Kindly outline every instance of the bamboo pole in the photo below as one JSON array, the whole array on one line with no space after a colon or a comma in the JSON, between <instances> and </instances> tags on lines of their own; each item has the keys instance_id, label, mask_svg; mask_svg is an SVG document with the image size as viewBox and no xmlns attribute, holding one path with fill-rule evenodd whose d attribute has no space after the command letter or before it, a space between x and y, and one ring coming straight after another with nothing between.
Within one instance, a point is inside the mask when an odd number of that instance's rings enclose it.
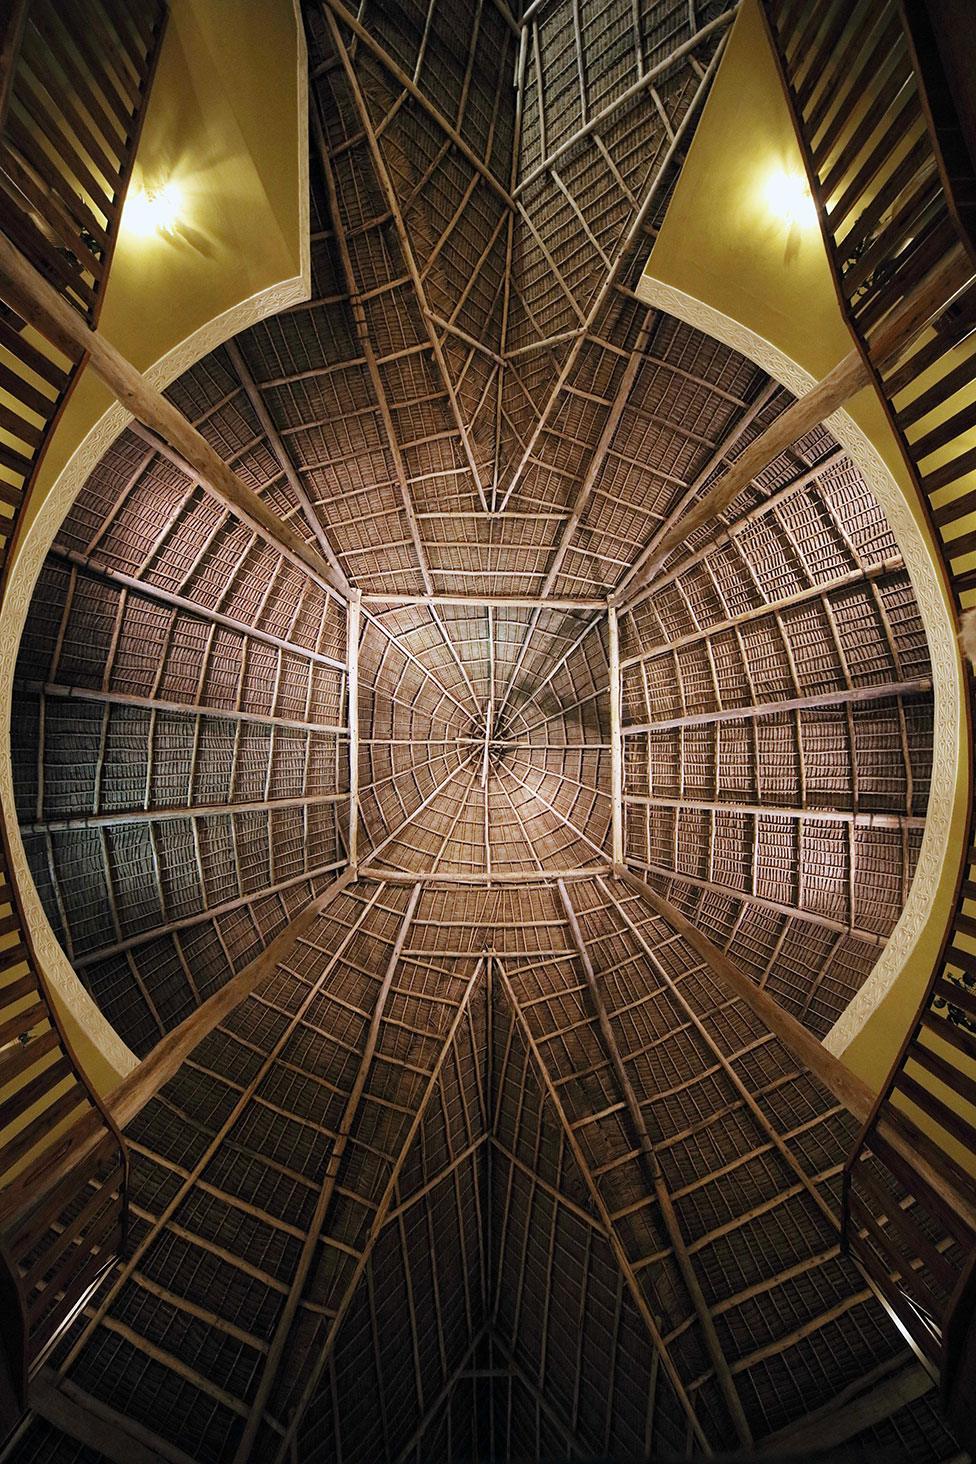
<instances>
[{"instance_id":1,"label":"bamboo pole","mask_svg":"<svg viewBox=\"0 0 976 1464\"><path fill-rule=\"evenodd\" d=\"M78 349L87 354L91 369L128 411L178 453L207 492L232 508L236 515L280 551L341 598L345 598L344 588L328 561L293 528L282 520L227 466L199 432L101 333L89 327L79 313L45 280L4 235L0 234L0 286L18 313L63 352L73 358Z\"/></svg>"},{"instance_id":2,"label":"bamboo pole","mask_svg":"<svg viewBox=\"0 0 976 1464\"><path fill-rule=\"evenodd\" d=\"M355 873L358 867L359 785L359 662L361 619L361 593L356 589L351 595L347 613L347 695L349 758L349 813L347 854L351 870Z\"/></svg>"},{"instance_id":3,"label":"bamboo pole","mask_svg":"<svg viewBox=\"0 0 976 1464\"><path fill-rule=\"evenodd\" d=\"M624 858L622 737L621 726L621 680L618 615L615 604L608 601L609 686L612 831L612 860L614 864L621 864Z\"/></svg>"},{"instance_id":4,"label":"bamboo pole","mask_svg":"<svg viewBox=\"0 0 976 1464\"><path fill-rule=\"evenodd\" d=\"M752 1448L753 1437L727 1361L721 1347L715 1324L690 1257L671 1197L663 1178L641 1105L620 1052L600 985L586 946L573 905L565 885L560 881L557 887L598 1023L602 1040L624 1099L652 1191L658 1203L682 1278L696 1314L722 1396L741 1443L746 1448Z\"/></svg>"},{"instance_id":5,"label":"bamboo pole","mask_svg":"<svg viewBox=\"0 0 976 1464\"><path fill-rule=\"evenodd\" d=\"M107 1097L107 1107L120 1128L125 1128L150 1099L176 1074L182 1064L203 1039L231 1013L290 953L302 937L353 881L353 872L348 868L322 896L313 901L271 941L259 955L163 1038Z\"/></svg>"}]
</instances>

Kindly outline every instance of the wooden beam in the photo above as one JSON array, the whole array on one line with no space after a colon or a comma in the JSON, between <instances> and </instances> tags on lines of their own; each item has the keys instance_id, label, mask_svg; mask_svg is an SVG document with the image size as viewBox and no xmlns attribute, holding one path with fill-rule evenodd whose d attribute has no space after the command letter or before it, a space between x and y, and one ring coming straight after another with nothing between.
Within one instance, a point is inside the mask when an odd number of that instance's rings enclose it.
<instances>
[{"instance_id":1,"label":"wooden beam","mask_svg":"<svg viewBox=\"0 0 976 1464\"><path fill-rule=\"evenodd\" d=\"M302 1418L333 1352L338 1334L376 1243L387 1221L405 1161L415 1141L425 1114L438 1084L443 1067L467 1012L472 995L481 978L485 963L482 957L475 965L447 1032L396 1161L374 1214L366 1240L331 1323L324 1343L310 1371L285 1433L278 1456L279 1464L284 1464L285 1453L293 1446ZM235 1464L248 1464L248 1454L243 1439ZM312 1239L318 1244L321 1225L310 1232ZM327 1180L334 1167L330 1156ZM418 885L415 892L418 899L422 887ZM415 908L416 899L412 899L409 909ZM340 1130L340 1138L345 1127L345 1119Z\"/></svg>"},{"instance_id":2,"label":"wooden beam","mask_svg":"<svg viewBox=\"0 0 976 1464\"><path fill-rule=\"evenodd\" d=\"M715 521L729 504L771 463L794 442L821 423L871 381L870 372L856 346L812 389L797 399L766 429L748 445L728 471L720 477L658 538L653 552L645 559L640 573L634 577L623 599L623 607L630 610L650 593L649 583L674 549L707 523Z\"/></svg>"},{"instance_id":3,"label":"wooden beam","mask_svg":"<svg viewBox=\"0 0 976 1464\"><path fill-rule=\"evenodd\" d=\"M793 1054L854 1116L863 1122L873 1109L874 1095L865 1083L826 1049L820 1041L743 972L671 903L626 867L614 871L624 883L680 934L721 985L746 1003L759 1018L767 1029L775 1034Z\"/></svg>"},{"instance_id":4,"label":"wooden beam","mask_svg":"<svg viewBox=\"0 0 976 1464\"><path fill-rule=\"evenodd\" d=\"M759 392L728 431L690 484L686 487L669 513L667 519L656 528L649 542L618 582L617 595L622 602L627 596L628 588L633 580L641 577L644 567L653 555L661 539L683 511L690 504L728 453L780 388L778 382L770 381Z\"/></svg>"},{"instance_id":5,"label":"wooden beam","mask_svg":"<svg viewBox=\"0 0 976 1464\"><path fill-rule=\"evenodd\" d=\"M619 109L634 100L670 70L673 65L690 54L714 32L724 29L734 19L736 11L733 6L696 31L628 87L614 97L613 101L564 139L522 179L515 191L518 196L546 172L551 170L561 157L610 123ZM546 0L535 0L523 16L522 23L524 28L543 6Z\"/></svg>"},{"instance_id":6,"label":"wooden beam","mask_svg":"<svg viewBox=\"0 0 976 1464\"><path fill-rule=\"evenodd\" d=\"M79 313L38 272L4 235L0 235L0 281L6 297L18 313L58 348L73 358L79 349L87 355L90 367L126 410L159 436L183 458L206 491L230 507L235 514L287 557L339 596L345 597L344 586L318 548L311 547L297 531L275 514L223 461L196 428L157 389L97 331L89 327Z\"/></svg>"},{"instance_id":7,"label":"wooden beam","mask_svg":"<svg viewBox=\"0 0 976 1464\"><path fill-rule=\"evenodd\" d=\"M638 806L763 816L808 820L814 822L836 822L849 823L858 828L905 829L924 829L926 822L925 816L914 816L898 813L874 813L815 806L794 808L771 804L757 804L701 800L696 797L676 798L636 795L627 795L623 802ZM623 863L622 858L615 859L614 863Z\"/></svg>"},{"instance_id":8,"label":"wooden beam","mask_svg":"<svg viewBox=\"0 0 976 1464\"><path fill-rule=\"evenodd\" d=\"M412 884L419 879L430 885L463 885L475 887L500 884L521 884L550 883L558 879L568 880L588 879L611 872L613 867L608 863L598 863L589 866L563 869L541 867L537 870L476 872L442 873L425 869L414 871L398 870L381 866L365 865L359 869L359 879L392 884Z\"/></svg>"},{"instance_id":9,"label":"wooden beam","mask_svg":"<svg viewBox=\"0 0 976 1464\"><path fill-rule=\"evenodd\" d=\"M598 1023L602 1041L624 1100L650 1185L666 1227L676 1261L697 1318L721 1394L742 1446L750 1449L753 1445L753 1437L712 1317L688 1251L687 1245L668 1189L664 1181L641 1105L620 1052L598 978L589 955L570 896L561 880L557 888Z\"/></svg>"},{"instance_id":10,"label":"wooden beam","mask_svg":"<svg viewBox=\"0 0 976 1464\"><path fill-rule=\"evenodd\" d=\"M319 664L345 671L345 663L336 658L289 641L268 631L256 627L153 583L113 568L93 557L65 548L55 543L49 551L49 555L76 567L92 577L101 579L142 596L252 638Z\"/></svg>"},{"instance_id":11,"label":"wooden beam","mask_svg":"<svg viewBox=\"0 0 976 1464\"><path fill-rule=\"evenodd\" d=\"M874 378L860 347L854 347L827 375L794 402L742 452L731 468L713 483L700 498L657 539L653 553L644 559L639 575L632 579L623 606L630 609L650 594L650 583L672 551L708 522L716 520L728 505L768 466L794 442L825 421ZM884 323L870 343L871 360L879 367L905 349L936 313L940 312L969 276L961 245L957 247L921 280L919 284Z\"/></svg>"},{"instance_id":12,"label":"wooden beam","mask_svg":"<svg viewBox=\"0 0 976 1464\"><path fill-rule=\"evenodd\" d=\"M434 122L508 208L514 208L514 198L448 119L409 75L382 46L376 38L340 0L323 0L324 3L374 56L396 81Z\"/></svg>"},{"instance_id":13,"label":"wooden beam","mask_svg":"<svg viewBox=\"0 0 976 1464\"><path fill-rule=\"evenodd\" d=\"M616 605L608 601L609 687L612 831L611 841L613 864L622 864L624 856L624 827L623 770L621 720L621 677L618 616Z\"/></svg>"},{"instance_id":14,"label":"wooden beam","mask_svg":"<svg viewBox=\"0 0 976 1464\"><path fill-rule=\"evenodd\" d=\"M331 157L317 101L314 97L310 110L311 129L334 224L337 245L348 292L354 328L361 347L380 420L392 460L402 509L405 516L425 595L433 595L433 584L426 550L413 501L408 474L379 365L370 336L363 302L344 225ZM364 127L368 127L368 112L331 15L326 12L326 18L333 32L338 54L346 70ZM465 669L441 619L432 607L431 616L467 687L468 694L477 716L480 710ZM373 133L374 156L379 152Z\"/></svg>"},{"instance_id":15,"label":"wooden beam","mask_svg":"<svg viewBox=\"0 0 976 1464\"><path fill-rule=\"evenodd\" d=\"M590 1169L575 1130L562 1103L560 1092L554 1084L501 960L495 955L493 964L526 1046L530 1053L548 1099L563 1131L564 1139L586 1184L609 1241L610 1246L649 1337L688 1420L689 1428L706 1453L710 1452L710 1445L653 1313L648 1303L612 1220L601 1190Z\"/></svg>"},{"instance_id":16,"label":"wooden beam","mask_svg":"<svg viewBox=\"0 0 976 1464\"><path fill-rule=\"evenodd\" d=\"M405 594L399 593L368 592L363 594L363 604L390 607L398 606L437 605L506 608L536 608L566 611L589 611L605 609L605 601L595 598L552 597L544 594L537 596L467 594L457 593Z\"/></svg>"},{"instance_id":17,"label":"wooden beam","mask_svg":"<svg viewBox=\"0 0 976 1464\"><path fill-rule=\"evenodd\" d=\"M347 704L349 751L349 813L347 853L351 869L355 872L358 865L359 791L359 661L361 626L361 593L357 590L352 592L347 612Z\"/></svg>"},{"instance_id":18,"label":"wooden beam","mask_svg":"<svg viewBox=\"0 0 976 1464\"><path fill-rule=\"evenodd\" d=\"M824 1451L836 1449L865 1430L883 1422L918 1398L931 1391L934 1386L933 1378L916 1361L885 1377L866 1390L864 1378L859 1378L830 1403L762 1440L761 1452L793 1457L822 1455ZM892 1363L881 1364L886 1375L893 1372ZM905 1354L901 1354L893 1361L897 1365Z\"/></svg>"},{"instance_id":19,"label":"wooden beam","mask_svg":"<svg viewBox=\"0 0 976 1464\"><path fill-rule=\"evenodd\" d=\"M343 20L370 49L376 44L369 32L336 0L325 0L324 15L366 138L377 182L385 198L397 235L402 256L412 282L424 327L471 475L474 488L486 513L488 505L473 448L471 435L460 407L457 391L450 373L439 337L433 327L426 290L390 171L385 160L356 69L353 65L339 28L336 15L341 9ZM459 134L455 134L456 145L467 148ZM474 164L482 168L487 178L494 178L483 164ZM471 160L476 157L469 148L465 154ZM403 73L408 87L413 85Z\"/></svg>"},{"instance_id":20,"label":"wooden beam","mask_svg":"<svg viewBox=\"0 0 976 1464\"><path fill-rule=\"evenodd\" d=\"M261 1422L285 1352L289 1335L321 1238L326 1217L336 1189L339 1171L350 1138L376 1050L381 1021L411 923L422 892L422 884L415 884L407 905L378 991L356 1077L348 1096L328 1158L322 1184L290 1284L287 1299L279 1314L259 1383L248 1411L247 1423L234 1456L235 1464L248 1464Z\"/></svg>"},{"instance_id":21,"label":"wooden beam","mask_svg":"<svg viewBox=\"0 0 976 1464\"><path fill-rule=\"evenodd\" d=\"M162 1039L142 1061L107 1095L106 1106L120 1128L124 1129L145 1105L176 1073L184 1061L206 1036L228 1016L285 959L315 922L347 888L354 879L353 871L349 868L323 894L313 901L273 939L258 956Z\"/></svg>"},{"instance_id":22,"label":"wooden beam","mask_svg":"<svg viewBox=\"0 0 976 1464\"><path fill-rule=\"evenodd\" d=\"M916 678L911 680L876 684L758 704L739 706L640 724L624 724L621 735L627 736L685 727L716 723L745 718L756 718L804 709L854 705L881 699L918 695L932 690L931 678Z\"/></svg>"},{"instance_id":23,"label":"wooden beam","mask_svg":"<svg viewBox=\"0 0 976 1464\"><path fill-rule=\"evenodd\" d=\"M244 711L237 708L163 699L129 693L22 678L16 678L15 689L51 698L91 701L111 706L143 709L152 712L164 712L189 718L208 717L224 721L241 722L308 732L345 735L348 729L344 725L301 720L265 713Z\"/></svg>"},{"instance_id":24,"label":"wooden beam","mask_svg":"<svg viewBox=\"0 0 976 1464\"><path fill-rule=\"evenodd\" d=\"M210 920L218 918L330 873L346 869L348 861L341 859L325 865L314 866L297 874L189 915L170 920L163 924L143 929L128 937L106 946L96 948L74 956L72 962L76 970L80 971L91 965L162 938L191 929Z\"/></svg>"},{"instance_id":25,"label":"wooden beam","mask_svg":"<svg viewBox=\"0 0 976 1464\"><path fill-rule=\"evenodd\" d=\"M649 863L629 857L625 862L628 869L636 874L652 874L702 890L782 915L787 918L845 935L881 949L889 939L871 930L850 926L847 922L827 916L813 910L805 909L758 895L747 890L741 890L670 867Z\"/></svg>"},{"instance_id":26,"label":"wooden beam","mask_svg":"<svg viewBox=\"0 0 976 1464\"><path fill-rule=\"evenodd\" d=\"M352 588L295 467L292 459L262 397L260 389L244 359L236 339L230 338L225 342L224 347L257 419L318 543L322 553L332 568L338 583L342 585L344 594L348 597Z\"/></svg>"},{"instance_id":27,"label":"wooden beam","mask_svg":"<svg viewBox=\"0 0 976 1464\"><path fill-rule=\"evenodd\" d=\"M257 812L272 813L277 810L300 807L317 806L345 801L346 794L330 793L323 794L307 794L284 798L208 805L202 804L133 809L32 821L21 825L21 831L26 834L47 833L79 829L100 828L153 821L166 821Z\"/></svg>"},{"instance_id":28,"label":"wooden beam","mask_svg":"<svg viewBox=\"0 0 976 1464\"><path fill-rule=\"evenodd\" d=\"M73 1440L116 1464L193 1464L191 1457L168 1441L154 1434L142 1424L84 1391L68 1379L56 1379L45 1369L30 1382L29 1400L32 1411Z\"/></svg>"}]
</instances>

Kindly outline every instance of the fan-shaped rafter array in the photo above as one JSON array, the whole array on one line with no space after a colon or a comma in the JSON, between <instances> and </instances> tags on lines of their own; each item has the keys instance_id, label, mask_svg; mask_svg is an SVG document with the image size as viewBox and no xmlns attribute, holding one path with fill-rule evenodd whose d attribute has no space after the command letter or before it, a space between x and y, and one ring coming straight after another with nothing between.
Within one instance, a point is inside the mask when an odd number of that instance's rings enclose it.
<instances>
[{"instance_id":1,"label":"fan-shaped rafter array","mask_svg":"<svg viewBox=\"0 0 976 1464\"><path fill-rule=\"evenodd\" d=\"M634 1458L752 1437L823 1437L822 1405L836 1399L836 1436L902 1447L894 1458L947 1458L952 1449L903 1340L852 1265L839 1257L833 1224L842 1160L855 1129L851 1117L719 981L673 926L619 880L598 878L505 891L453 891L358 882L331 900L272 975L220 1025L130 1127L136 1224L132 1258L61 1354L62 1389L77 1402L132 1422L194 1459L288 1458L293 1432L302 1460L454 1457ZM26 1458L46 1458L47 1434L39 1424Z\"/></svg>"},{"instance_id":2,"label":"fan-shaped rafter array","mask_svg":"<svg viewBox=\"0 0 976 1464\"><path fill-rule=\"evenodd\" d=\"M136 1248L119 1281L62 1350L60 1391L199 1459L298 1457L630 1456L777 1436L828 1405L839 1432L898 1444L914 1460L953 1452L895 1332L838 1251L831 1217L851 1120L667 923L612 874L607 596L619 617L624 718L626 860L819 1036L859 988L904 905L917 856L931 765L931 674L919 615L895 539L860 474L823 427L797 442L645 580L659 542L691 503L788 404L791 398L739 354L641 303L634 290L732 18L716 4L545 1L514 22L503 5L324 4L306 8L312 82L312 296L207 356L169 394L250 487L363 594L358 664L358 881L329 891L348 854L349 749L346 614L341 597L256 529L243 524L141 429L124 433L96 469L60 531L35 595L18 666L14 759L23 837L46 909L85 985L142 1056L306 911L274 973L210 1034L132 1125ZM55 1458L49 1425L34 1423L24 1457Z\"/></svg>"}]
</instances>

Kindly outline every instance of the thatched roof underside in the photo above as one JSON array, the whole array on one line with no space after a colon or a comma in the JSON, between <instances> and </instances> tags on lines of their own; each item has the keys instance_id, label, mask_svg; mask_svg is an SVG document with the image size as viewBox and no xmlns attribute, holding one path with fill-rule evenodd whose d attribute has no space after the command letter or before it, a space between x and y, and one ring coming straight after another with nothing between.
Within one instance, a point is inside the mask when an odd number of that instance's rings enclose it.
<instances>
[{"instance_id":1,"label":"thatched roof underside","mask_svg":"<svg viewBox=\"0 0 976 1464\"><path fill-rule=\"evenodd\" d=\"M638 301L634 289L728 31L719 5L620 0L534 5L522 46L497 6L363 4L358 25L333 1L307 10L312 83L312 299L251 329L191 369L168 393L245 481L365 593L359 660L360 878L323 909L272 976L213 1032L132 1125L135 1258L63 1355L70 1384L198 1460L289 1457L291 1426L303 1460L641 1456L776 1435L829 1404L892 1385L857 1437L918 1461L954 1454L928 1395L913 1397L905 1343L837 1247L831 1220L852 1121L742 1005L717 986L676 929L609 874L610 774L606 595L621 597L627 862L812 1031L823 1036L861 986L905 904L920 841L931 766L932 679L919 613L893 534L860 473L823 427L796 443L643 585L640 567L671 522L792 399L744 357ZM130 428L95 469L60 531L35 591L19 659L12 746L23 839L46 911L82 981L133 1051L142 1056L329 889L348 856L347 618L342 601L208 494L158 442ZM25 1459L83 1459L49 1425L36 1421L22 1446Z\"/></svg>"}]
</instances>

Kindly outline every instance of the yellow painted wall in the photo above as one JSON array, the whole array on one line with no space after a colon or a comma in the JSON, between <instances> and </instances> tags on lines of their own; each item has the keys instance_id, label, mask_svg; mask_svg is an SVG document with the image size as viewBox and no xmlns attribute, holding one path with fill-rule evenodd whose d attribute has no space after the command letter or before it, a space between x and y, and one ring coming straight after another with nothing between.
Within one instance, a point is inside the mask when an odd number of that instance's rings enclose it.
<instances>
[{"instance_id":1,"label":"yellow painted wall","mask_svg":"<svg viewBox=\"0 0 976 1464\"><path fill-rule=\"evenodd\" d=\"M308 296L308 205L305 47L297 10L291 0L170 0L170 14L136 160L132 190L171 182L182 199L179 222L171 235L137 236L123 218L98 329L138 367L162 384L225 337L287 302ZM17 644L30 580L54 528L50 515L56 502L65 508L84 480L85 435L105 430L103 416L114 400L89 371L77 383L53 437L22 521L3 620L5 655L0 677L8 708L14 659L6 648ZM20 879L50 991L81 1062L101 1092L113 1088L133 1059L89 999L51 936L35 893ZM9 827L14 822L8 744L0 768L0 790Z\"/></svg>"},{"instance_id":2,"label":"yellow painted wall","mask_svg":"<svg viewBox=\"0 0 976 1464\"><path fill-rule=\"evenodd\" d=\"M852 341L840 310L816 216L787 222L771 205L768 185L775 174L803 177L803 163L776 67L762 23L757 0L743 0L724 57L663 224L648 261L642 288L652 298L655 281L674 287L753 331L819 380L851 349ZM956 758L948 859L931 897L931 916L899 977L842 1055L845 1061L872 1086L879 1087L915 1013L938 950L950 908L963 838L968 791L968 757ZM933 570L947 614L952 614L936 566L936 550L896 442L874 388L865 388L845 408L877 450L901 490L932 556Z\"/></svg>"},{"instance_id":3,"label":"yellow painted wall","mask_svg":"<svg viewBox=\"0 0 976 1464\"><path fill-rule=\"evenodd\" d=\"M154 188L171 180L185 204L174 234L140 237L127 228L124 213L98 329L142 371L205 323L253 295L300 273L304 180L299 178L297 20L288 0L173 0L137 157L132 186ZM28 523L80 441L114 398L89 372L77 384L50 446L24 521Z\"/></svg>"}]
</instances>

